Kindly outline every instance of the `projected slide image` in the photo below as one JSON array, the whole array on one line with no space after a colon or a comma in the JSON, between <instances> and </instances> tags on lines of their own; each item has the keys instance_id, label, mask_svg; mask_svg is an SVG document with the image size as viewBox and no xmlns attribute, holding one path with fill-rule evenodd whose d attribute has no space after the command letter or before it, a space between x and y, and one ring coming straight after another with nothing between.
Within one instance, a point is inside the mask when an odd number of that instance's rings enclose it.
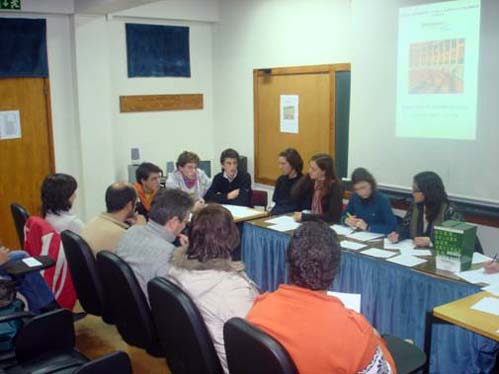
<instances>
[{"instance_id":1,"label":"projected slide image","mask_svg":"<svg viewBox=\"0 0 499 374\"><path fill-rule=\"evenodd\" d=\"M456 0L450 1L434 2L413 6L399 8L398 29L397 78L396 120L395 131L398 137L468 140L476 139L479 52L480 36L480 0Z\"/></svg>"},{"instance_id":2,"label":"projected slide image","mask_svg":"<svg viewBox=\"0 0 499 374\"><path fill-rule=\"evenodd\" d=\"M465 39L459 39L435 41L411 44L409 51L409 94L455 94L464 92L464 73L465 51Z\"/></svg>"}]
</instances>

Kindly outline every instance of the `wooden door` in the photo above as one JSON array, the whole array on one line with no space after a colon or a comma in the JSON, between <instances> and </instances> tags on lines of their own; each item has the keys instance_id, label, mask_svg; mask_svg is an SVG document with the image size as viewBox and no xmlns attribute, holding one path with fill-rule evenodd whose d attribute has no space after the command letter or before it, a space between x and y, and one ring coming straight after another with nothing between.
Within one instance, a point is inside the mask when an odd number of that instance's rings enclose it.
<instances>
[{"instance_id":1,"label":"wooden door","mask_svg":"<svg viewBox=\"0 0 499 374\"><path fill-rule=\"evenodd\" d=\"M305 172L308 168L308 161L316 153L326 153L335 157L335 72L349 70L350 66L346 63L336 65L326 65L284 68L260 69L254 70L255 161L255 181L272 185L280 174L277 165L278 154L287 147L297 148L305 162ZM298 111L299 133L291 133L281 132L280 121L280 95L298 95L299 100Z\"/></svg>"},{"instance_id":2,"label":"wooden door","mask_svg":"<svg viewBox=\"0 0 499 374\"><path fill-rule=\"evenodd\" d=\"M48 174L54 172L54 160L50 109L49 80L44 78L11 78L7 79L0 79L0 111L20 110L21 134L21 139L0 139L0 239L7 246L13 249L20 247L10 211L10 203L16 202L22 205L33 215L39 215L41 206L40 197L40 187L43 180Z\"/></svg>"}]
</instances>

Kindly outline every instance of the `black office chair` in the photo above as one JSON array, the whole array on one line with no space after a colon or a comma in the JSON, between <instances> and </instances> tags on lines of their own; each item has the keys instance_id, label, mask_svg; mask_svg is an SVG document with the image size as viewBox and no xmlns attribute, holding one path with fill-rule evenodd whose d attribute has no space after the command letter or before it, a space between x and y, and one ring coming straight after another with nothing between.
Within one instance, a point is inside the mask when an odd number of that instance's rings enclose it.
<instances>
[{"instance_id":1,"label":"black office chair","mask_svg":"<svg viewBox=\"0 0 499 374\"><path fill-rule=\"evenodd\" d=\"M45 374L52 373L66 373L95 374L117 372L126 374L132 372L125 369L130 366L128 356L123 352L115 352L91 362L75 348L75 334L72 313L65 309L59 309L35 316L29 312L18 312L0 317L0 323L15 321L24 323L14 340L15 344L14 355L0 358L0 373L14 374L35 373ZM98 371L102 368L108 371Z\"/></svg>"},{"instance_id":2,"label":"black office chair","mask_svg":"<svg viewBox=\"0 0 499 374\"><path fill-rule=\"evenodd\" d=\"M88 244L77 234L68 230L61 232L61 238L66 259L69 267L73 282L80 304L85 312L94 315L102 317L105 322L112 323L112 319L105 305L104 292L94 256Z\"/></svg>"},{"instance_id":3,"label":"black office chair","mask_svg":"<svg viewBox=\"0 0 499 374\"><path fill-rule=\"evenodd\" d=\"M24 227L26 222L30 215L26 209L17 203L12 203L10 207L11 208L11 212L15 226L21 248L25 249L24 248Z\"/></svg>"},{"instance_id":4,"label":"black office chair","mask_svg":"<svg viewBox=\"0 0 499 374\"><path fill-rule=\"evenodd\" d=\"M105 304L109 306L110 312L121 336L128 344L144 349L153 356L158 357L164 356L157 336L150 309L145 296L142 291L130 266L115 254L109 251L104 250L97 253L97 267L102 283L104 291Z\"/></svg>"},{"instance_id":5,"label":"black office chair","mask_svg":"<svg viewBox=\"0 0 499 374\"><path fill-rule=\"evenodd\" d=\"M405 374L417 372L419 370L425 365L427 358L426 354L415 345L397 337L389 335L383 335L387 347L391 354L397 368L397 372L400 374Z\"/></svg>"},{"instance_id":6,"label":"black office chair","mask_svg":"<svg viewBox=\"0 0 499 374\"><path fill-rule=\"evenodd\" d=\"M148 292L153 316L161 344L163 348L169 369L174 373L193 374L197 373L216 374L223 373L222 368L209 333L201 315L197 308L187 294L174 284L164 278L158 277L148 282Z\"/></svg>"},{"instance_id":7,"label":"black office chair","mask_svg":"<svg viewBox=\"0 0 499 374\"><path fill-rule=\"evenodd\" d=\"M80 367L74 374L110 374L114 373L125 374L132 374L132 369L130 359L126 353L122 351L116 351L104 356L89 362Z\"/></svg>"},{"instance_id":8,"label":"black office chair","mask_svg":"<svg viewBox=\"0 0 499 374\"><path fill-rule=\"evenodd\" d=\"M237 374L269 373L278 374L295 374L298 372L294 363L285 348L276 340L257 328L251 325L243 319L239 318L233 318L224 324L224 337L228 366L230 373Z\"/></svg>"}]
</instances>

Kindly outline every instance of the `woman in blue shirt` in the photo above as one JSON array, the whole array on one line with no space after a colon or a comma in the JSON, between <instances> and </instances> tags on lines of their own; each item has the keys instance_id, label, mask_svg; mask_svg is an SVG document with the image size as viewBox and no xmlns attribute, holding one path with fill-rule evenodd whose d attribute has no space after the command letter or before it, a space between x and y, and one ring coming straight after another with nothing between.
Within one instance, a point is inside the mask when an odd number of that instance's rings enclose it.
<instances>
[{"instance_id":1,"label":"woman in blue shirt","mask_svg":"<svg viewBox=\"0 0 499 374\"><path fill-rule=\"evenodd\" d=\"M390 202L387 197L377 190L377 185L373 176L364 168L356 168L352 174L351 179L354 193L351 197L349 202L341 218L341 222L351 227L359 230L385 234L389 234L396 228L397 222L392 210Z\"/></svg>"}]
</instances>

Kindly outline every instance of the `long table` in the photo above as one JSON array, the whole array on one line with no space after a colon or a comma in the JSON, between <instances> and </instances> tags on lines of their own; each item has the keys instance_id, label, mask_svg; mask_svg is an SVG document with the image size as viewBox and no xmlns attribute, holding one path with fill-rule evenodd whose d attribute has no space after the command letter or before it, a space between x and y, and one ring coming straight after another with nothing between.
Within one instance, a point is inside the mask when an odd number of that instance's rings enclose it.
<instances>
[{"instance_id":1,"label":"long table","mask_svg":"<svg viewBox=\"0 0 499 374\"><path fill-rule=\"evenodd\" d=\"M361 312L378 331L414 341L420 348L424 349L425 319L427 312L436 307L478 292L479 287L457 279L449 274L439 274L434 268L434 260L414 268L410 268L343 249L340 268L331 289L337 291L362 294ZM483 373L492 372L498 346L496 342L454 326L438 325L433 328L430 373ZM291 233L282 233L266 228L265 219L261 219L244 223L242 241L242 260L245 264L247 273L257 284L262 291L272 291L278 288L279 284L287 282L286 251Z\"/></svg>"}]
</instances>

